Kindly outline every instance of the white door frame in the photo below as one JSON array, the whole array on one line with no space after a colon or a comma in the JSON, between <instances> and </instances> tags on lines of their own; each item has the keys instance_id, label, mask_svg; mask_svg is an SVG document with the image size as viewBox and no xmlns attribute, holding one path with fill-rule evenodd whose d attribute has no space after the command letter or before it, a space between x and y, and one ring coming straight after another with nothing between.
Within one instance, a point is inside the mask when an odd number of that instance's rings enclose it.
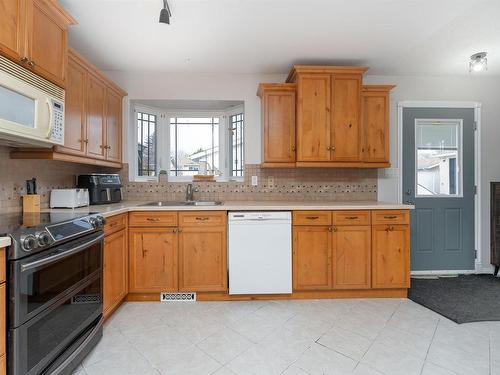
<instances>
[{"instance_id":1,"label":"white door frame","mask_svg":"<svg viewBox=\"0 0 500 375\"><path fill-rule=\"evenodd\" d=\"M476 257L474 270L463 270L415 271L411 273L415 275L422 274L471 273L484 271L481 259L482 254L481 231L482 226L481 219L481 102L457 101L402 101L398 103L398 164L398 202L403 203L403 193L402 189L403 181L403 162L402 158L403 152L403 136L402 132L403 122L403 108L470 108L474 109L474 119L476 128L474 134L474 143L475 147L474 154L474 164L475 170L474 183L476 187L476 193L474 198L475 208L475 226L474 230Z\"/></svg>"}]
</instances>

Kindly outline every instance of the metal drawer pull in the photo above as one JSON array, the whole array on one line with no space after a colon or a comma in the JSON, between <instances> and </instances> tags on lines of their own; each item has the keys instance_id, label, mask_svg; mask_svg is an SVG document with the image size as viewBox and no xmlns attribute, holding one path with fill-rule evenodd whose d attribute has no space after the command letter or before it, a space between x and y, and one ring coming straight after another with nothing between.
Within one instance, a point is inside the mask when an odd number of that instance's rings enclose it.
<instances>
[{"instance_id":1,"label":"metal drawer pull","mask_svg":"<svg viewBox=\"0 0 500 375\"><path fill-rule=\"evenodd\" d=\"M383 217L386 219L396 219L397 217L397 215L387 215Z\"/></svg>"},{"instance_id":2,"label":"metal drawer pull","mask_svg":"<svg viewBox=\"0 0 500 375\"><path fill-rule=\"evenodd\" d=\"M146 219L147 221L156 222L160 221L160 218L150 218L150 217Z\"/></svg>"},{"instance_id":3,"label":"metal drawer pull","mask_svg":"<svg viewBox=\"0 0 500 375\"><path fill-rule=\"evenodd\" d=\"M209 220L209 217L196 217L196 220L200 221L204 221Z\"/></svg>"},{"instance_id":4,"label":"metal drawer pull","mask_svg":"<svg viewBox=\"0 0 500 375\"><path fill-rule=\"evenodd\" d=\"M360 218L357 216L348 216L346 217L345 218L345 219L350 220L354 220Z\"/></svg>"},{"instance_id":5,"label":"metal drawer pull","mask_svg":"<svg viewBox=\"0 0 500 375\"><path fill-rule=\"evenodd\" d=\"M307 216L306 219L313 220L319 219L319 216Z\"/></svg>"},{"instance_id":6,"label":"metal drawer pull","mask_svg":"<svg viewBox=\"0 0 500 375\"><path fill-rule=\"evenodd\" d=\"M389 226L385 229L387 232L395 230L394 229L394 227L393 226Z\"/></svg>"}]
</instances>

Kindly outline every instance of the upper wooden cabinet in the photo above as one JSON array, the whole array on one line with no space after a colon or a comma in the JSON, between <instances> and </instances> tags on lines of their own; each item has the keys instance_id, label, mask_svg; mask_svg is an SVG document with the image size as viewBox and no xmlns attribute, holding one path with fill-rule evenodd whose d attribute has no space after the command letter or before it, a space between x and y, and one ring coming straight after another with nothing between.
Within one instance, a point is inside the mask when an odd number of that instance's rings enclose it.
<instances>
[{"instance_id":1,"label":"upper wooden cabinet","mask_svg":"<svg viewBox=\"0 0 500 375\"><path fill-rule=\"evenodd\" d=\"M69 48L68 57L68 72L65 105L65 146L56 146L52 149L24 149L11 152L11 158L30 159L50 159L121 168L122 156L122 100L126 93L119 87L109 80L96 68L75 51Z\"/></svg>"},{"instance_id":2,"label":"upper wooden cabinet","mask_svg":"<svg viewBox=\"0 0 500 375\"><path fill-rule=\"evenodd\" d=\"M257 95L261 98L262 126L262 163L269 166L276 164L282 166L295 166L296 157L295 128L296 84L283 84L260 84Z\"/></svg>"},{"instance_id":3,"label":"upper wooden cabinet","mask_svg":"<svg viewBox=\"0 0 500 375\"><path fill-rule=\"evenodd\" d=\"M389 123L389 92L396 86L390 85L366 85L362 87L362 110L361 114L362 122L362 161L369 163L374 162L389 163L390 159L390 151L389 136L390 132Z\"/></svg>"},{"instance_id":4,"label":"upper wooden cabinet","mask_svg":"<svg viewBox=\"0 0 500 375\"><path fill-rule=\"evenodd\" d=\"M2 0L0 7L0 53L61 87L66 87L67 47L67 36L68 26L77 22L54 0Z\"/></svg>"},{"instance_id":5,"label":"upper wooden cabinet","mask_svg":"<svg viewBox=\"0 0 500 375\"><path fill-rule=\"evenodd\" d=\"M389 91L395 86L383 85L362 86L362 77L367 68L350 66L310 66L298 65L293 67L287 79L287 83L296 85L295 139L291 140L292 129L283 119L290 119L283 114L289 112L289 105L282 101L284 93L277 90L285 84L260 84L258 93L262 99L263 152L262 167L328 167L373 168L389 167ZM296 143L295 160L289 151ZM288 86L287 98L291 98L291 86Z\"/></svg>"}]
</instances>

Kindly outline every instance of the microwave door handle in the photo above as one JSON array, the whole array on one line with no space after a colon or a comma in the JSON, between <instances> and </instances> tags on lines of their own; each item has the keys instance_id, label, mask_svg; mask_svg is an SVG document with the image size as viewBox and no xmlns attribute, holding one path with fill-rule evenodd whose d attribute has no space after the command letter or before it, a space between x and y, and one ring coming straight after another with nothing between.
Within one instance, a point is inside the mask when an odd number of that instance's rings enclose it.
<instances>
[{"instance_id":1,"label":"microwave door handle","mask_svg":"<svg viewBox=\"0 0 500 375\"><path fill-rule=\"evenodd\" d=\"M44 258L25 264L21 265L21 272L23 272L42 266L48 265L55 262L75 254L93 245L102 241L104 237L104 234L100 234L99 236L92 240L84 243L68 250L48 257Z\"/></svg>"},{"instance_id":2,"label":"microwave door handle","mask_svg":"<svg viewBox=\"0 0 500 375\"><path fill-rule=\"evenodd\" d=\"M53 127L53 120L52 122L53 116L53 112L52 108L51 103L48 98L47 100L46 98L46 102L48 109L49 116L48 123L48 129L46 137L48 139L50 139L52 133Z\"/></svg>"}]
</instances>

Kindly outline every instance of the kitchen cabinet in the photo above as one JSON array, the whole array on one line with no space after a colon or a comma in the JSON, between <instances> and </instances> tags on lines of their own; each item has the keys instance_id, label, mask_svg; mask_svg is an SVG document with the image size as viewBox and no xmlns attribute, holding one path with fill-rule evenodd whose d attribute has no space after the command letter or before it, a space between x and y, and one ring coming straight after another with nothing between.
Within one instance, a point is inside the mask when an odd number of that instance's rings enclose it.
<instances>
[{"instance_id":1,"label":"kitchen cabinet","mask_svg":"<svg viewBox=\"0 0 500 375\"><path fill-rule=\"evenodd\" d=\"M372 226L372 288L410 288L410 266L409 264L410 232L408 224L378 224Z\"/></svg>"},{"instance_id":2,"label":"kitchen cabinet","mask_svg":"<svg viewBox=\"0 0 500 375\"><path fill-rule=\"evenodd\" d=\"M52 149L16 149L11 152L11 158L22 159L46 159L57 160L117 168L122 168L122 100L126 93L100 73L96 68L75 51L70 49L68 53L68 71L65 106L65 137L64 146L56 146Z\"/></svg>"},{"instance_id":3,"label":"kitchen cabinet","mask_svg":"<svg viewBox=\"0 0 500 375\"><path fill-rule=\"evenodd\" d=\"M178 237L177 228L129 228L129 241L130 265L129 270L130 280L129 289L131 293L157 293L167 291L178 291Z\"/></svg>"},{"instance_id":4,"label":"kitchen cabinet","mask_svg":"<svg viewBox=\"0 0 500 375\"><path fill-rule=\"evenodd\" d=\"M185 291L210 292L227 291L227 213L222 211L216 212L208 212L199 211L195 212L179 212L179 291Z\"/></svg>"},{"instance_id":5,"label":"kitchen cabinet","mask_svg":"<svg viewBox=\"0 0 500 375\"><path fill-rule=\"evenodd\" d=\"M333 227L333 287L336 289L369 289L371 285L371 227L364 225L339 225Z\"/></svg>"},{"instance_id":6,"label":"kitchen cabinet","mask_svg":"<svg viewBox=\"0 0 500 375\"><path fill-rule=\"evenodd\" d=\"M105 237L104 242L104 250L103 263L104 267L103 276L103 285L104 295L103 308L105 317L109 316L122 301L126 296L128 292L128 241L126 228Z\"/></svg>"},{"instance_id":7,"label":"kitchen cabinet","mask_svg":"<svg viewBox=\"0 0 500 375\"><path fill-rule=\"evenodd\" d=\"M362 101L361 107L362 107L361 113L362 123L361 129L362 137L362 160L367 163L390 163L389 136L390 132L389 123L389 93L396 86L390 85L366 85L362 87L361 99Z\"/></svg>"},{"instance_id":8,"label":"kitchen cabinet","mask_svg":"<svg viewBox=\"0 0 500 375\"><path fill-rule=\"evenodd\" d=\"M331 226L323 226L293 225L293 288L295 291L332 289L332 253Z\"/></svg>"},{"instance_id":9,"label":"kitchen cabinet","mask_svg":"<svg viewBox=\"0 0 500 375\"><path fill-rule=\"evenodd\" d=\"M64 88L66 84L67 50L67 35L69 25L77 23L56 1L44 0L4 0L0 5L0 53L28 69L59 86Z\"/></svg>"},{"instance_id":10,"label":"kitchen cabinet","mask_svg":"<svg viewBox=\"0 0 500 375\"><path fill-rule=\"evenodd\" d=\"M295 130L296 84L279 83L281 84L259 84L258 95L261 99L262 143L262 162L264 167L291 167L295 166L296 157Z\"/></svg>"}]
</instances>

